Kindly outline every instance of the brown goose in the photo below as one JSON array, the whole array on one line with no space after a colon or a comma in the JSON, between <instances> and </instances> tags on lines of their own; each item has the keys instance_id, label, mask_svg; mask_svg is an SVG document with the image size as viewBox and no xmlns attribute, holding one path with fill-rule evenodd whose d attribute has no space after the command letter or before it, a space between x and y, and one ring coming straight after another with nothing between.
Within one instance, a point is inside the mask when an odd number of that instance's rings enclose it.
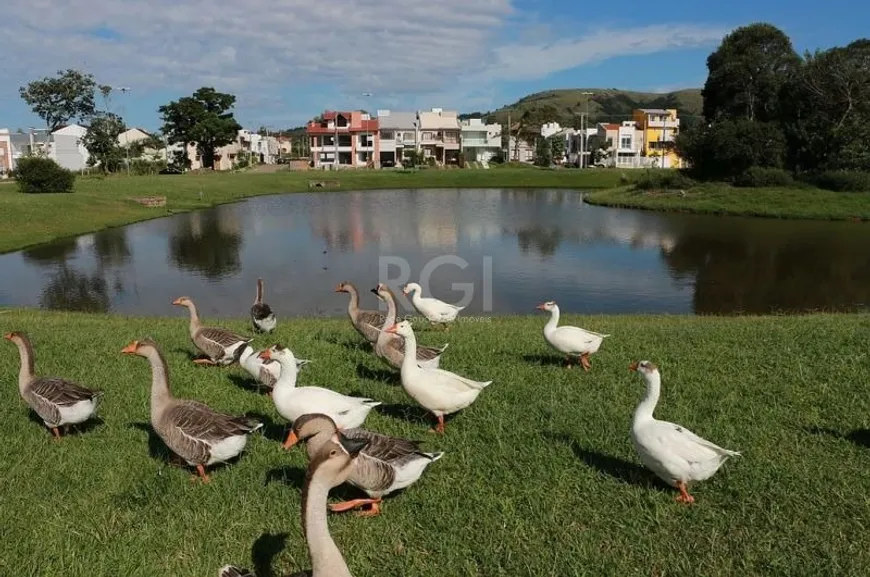
<instances>
[{"instance_id":1,"label":"brown goose","mask_svg":"<svg viewBox=\"0 0 870 577\"><path fill-rule=\"evenodd\" d=\"M34 371L34 356L32 344L24 332L15 331L5 334L4 338L16 344L18 348L21 362L19 377L19 391L22 398L35 413L44 421L45 425L51 429L55 439L60 439L59 427L64 427L65 432L69 425L75 425L86 421L94 414L103 392L98 390L92 390L76 383L59 377L36 377Z\"/></svg>"},{"instance_id":2,"label":"brown goose","mask_svg":"<svg viewBox=\"0 0 870 577\"><path fill-rule=\"evenodd\" d=\"M384 330L396 323L397 308L394 295L387 285L380 282L371 292L377 295L379 299L386 302L388 309L385 321L379 333L375 346L376 354L394 368L400 370L404 356L405 342L404 338ZM440 363L440 356L450 344L446 344L440 348L424 346L418 346L416 358L419 365L429 368L438 368Z\"/></svg>"},{"instance_id":3,"label":"brown goose","mask_svg":"<svg viewBox=\"0 0 870 577\"><path fill-rule=\"evenodd\" d=\"M353 464L368 441L350 438L339 432L324 443L320 450L310 461L302 491L302 516L303 530L308 548L312 567L311 571L296 573L289 577L353 577L340 551L329 533L326 509L328 493L333 488L346 481L354 469ZM255 577L250 570L228 565L220 569L218 577Z\"/></svg>"},{"instance_id":4,"label":"brown goose","mask_svg":"<svg viewBox=\"0 0 870 577\"><path fill-rule=\"evenodd\" d=\"M270 333L276 328L277 322L276 316L269 305L262 302L263 294L263 278L257 278L257 286L256 297L250 312L254 330L258 332Z\"/></svg>"},{"instance_id":5,"label":"brown goose","mask_svg":"<svg viewBox=\"0 0 870 577\"><path fill-rule=\"evenodd\" d=\"M206 405L197 401L173 398L168 383L168 366L156 343L149 339L131 342L121 352L125 354L138 355L149 360L152 370L151 403L151 424L157 434L172 451L196 469L203 482L209 481L204 468L216 463L228 461L241 453L247 444L248 435L262 427L262 423L247 417L233 416L217 412Z\"/></svg>"},{"instance_id":6,"label":"brown goose","mask_svg":"<svg viewBox=\"0 0 870 577\"><path fill-rule=\"evenodd\" d=\"M206 354L208 358L199 358L192 361L197 364L212 365L228 365L237 362L245 344L249 343L254 339L242 336L223 328L209 327L203 327L198 316L196 308L193 302L189 297L183 296L174 300L172 304L187 307L190 313L190 321L189 328L191 340L198 349Z\"/></svg>"},{"instance_id":7,"label":"brown goose","mask_svg":"<svg viewBox=\"0 0 870 577\"><path fill-rule=\"evenodd\" d=\"M418 480L429 465L442 457L444 452L428 453L419 450L420 442L385 435L358 428L353 428L341 431L347 438L368 442L356 461L347 482L361 489L369 495L370 499L358 499L330 505L330 511L339 512L370 505L370 509L364 509L360 514L364 516L377 516L380 512L380 504L385 495L409 486ZM314 459L337 431L335 422L326 414L306 414L295 420L290 434L293 443L305 441L309 459Z\"/></svg>"},{"instance_id":8,"label":"brown goose","mask_svg":"<svg viewBox=\"0 0 870 577\"><path fill-rule=\"evenodd\" d=\"M354 327L368 342L373 343L377 341L378 335L384 323L385 315L378 311L372 310L364 310L359 308L359 294L354 285L348 282L341 282L336 287L335 292L345 292L350 294L350 299L348 307L348 312L351 322Z\"/></svg>"}]
</instances>

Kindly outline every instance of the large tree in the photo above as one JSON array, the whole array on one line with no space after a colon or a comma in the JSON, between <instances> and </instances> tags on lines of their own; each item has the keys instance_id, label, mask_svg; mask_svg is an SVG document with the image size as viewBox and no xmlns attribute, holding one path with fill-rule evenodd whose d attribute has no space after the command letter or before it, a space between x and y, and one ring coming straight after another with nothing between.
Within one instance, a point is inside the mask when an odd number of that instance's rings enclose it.
<instances>
[{"instance_id":1,"label":"large tree","mask_svg":"<svg viewBox=\"0 0 870 577\"><path fill-rule=\"evenodd\" d=\"M735 30L726 36L718 48L707 59L708 76L702 92L703 100L703 115L709 123L725 119L746 119L753 121L769 122L779 120L781 87L788 81L801 65L801 60L794 50L790 40L781 30L767 23L755 23Z\"/></svg>"},{"instance_id":2,"label":"large tree","mask_svg":"<svg viewBox=\"0 0 870 577\"><path fill-rule=\"evenodd\" d=\"M89 119L95 112L95 97L96 83L92 75L73 69L58 72L56 77L46 77L40 80L33 81L19 89L20 96L31 108L34 113L44 120L48 129L53 132L60 126L74 119L82 121Z\"/></svg>"},{"instance_id":3,"label":"large tree","mask_svg":"<svg viewBox=\"0 0 870 577\"><path fill-rule=\"evenodd\" d=\"M121 117L109 112L105 112L94 117L89 127L88 131L82 139L82 143L89 152L89 164L93 165L98 164L106 172L114 172L121 166L124 153L118 142L119 135L127 129Z\"/></svg>"},{"instance_id":4,"label":"large tree","mask_svg":"<svg viewBox=\"0 0 870 577\"><path fill-rule=\"evenodd\" d=\"M191 95L158 107L164 123L162 130L172 144L195 144L203 160L203 166L210 168L214 167L216 149L234 141L241 127L235 119L232 110L236 99L234 95L217 92L213 87L202 87Z\"/></svg>"},{"instance_id":5,"label":"large tree","mask_svg":"<svg viewBox=\"0 0 870 577\"><path fill-rule=\"evenodd\" d=\"M837 47L807 55L801 72L785 87L787 119L785 124L790 146L790 162L797 170L831 169L862 170L870 171L870 39L861 39L842 47Z\"/></svg>"}]
</instances>

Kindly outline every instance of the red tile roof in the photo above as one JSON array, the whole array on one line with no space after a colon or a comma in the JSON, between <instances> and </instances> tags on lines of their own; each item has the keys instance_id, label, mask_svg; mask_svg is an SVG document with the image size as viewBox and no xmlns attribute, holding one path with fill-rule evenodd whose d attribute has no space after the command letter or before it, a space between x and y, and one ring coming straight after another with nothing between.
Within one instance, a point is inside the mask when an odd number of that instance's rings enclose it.
<instances>
[{"instance_id":1,"label":"red tile roof","mask_svg":"<svg viewBox=\"0 0 870 577\"><path fill-rule=\"evenodd\" d=\"M617 130L620 128L620 124L614 123L602 123L605 128L605 130Z\"/></svg>"}]
</instances>

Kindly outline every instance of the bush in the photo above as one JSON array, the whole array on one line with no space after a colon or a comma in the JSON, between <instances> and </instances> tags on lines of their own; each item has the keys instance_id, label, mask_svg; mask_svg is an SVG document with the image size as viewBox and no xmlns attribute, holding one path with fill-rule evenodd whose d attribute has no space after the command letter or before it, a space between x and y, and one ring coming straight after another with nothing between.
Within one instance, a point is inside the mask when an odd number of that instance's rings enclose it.
<instances>
[{"instance_id":1,"label":"bush","mask_svg":"<svg viewBox=\"0 0 870 577\"><path fill-rule=\"evenodd\" d=\"M659 170L647 170L635 180L635 188L642 190L672 190L687 189L696 185L694 181L678 170L670 169L661 169Z\"/></svg>"},{"instance_id":2,"label":"bush","mask_svg":"<svg viewBox=\"0 0 870 577\"><path fill-rule=\"evenodd\" d=\"M130 166L130 173L134 175L147 175L158 174L163 170L167 168L166 162L162 160L150 160L141 158L131 159Z\"/></svg>"},{"instance_id":3,"label":"bush","mask_svg":"<svg viewBox=\"0 0 870 577\"><path fill-rule=\"evenodd\" d=\"M803 177L806 181L822 189L840 192L861 192L870 191L870 173L866 172L839 170L841 171L827 171L818 173L808 174Z\"/></svg>"},{"instance_id":4,"label":"bush","mask_svg":"<svg viewBox=\"0 0 870 577\"><path fill-rule=\"evenodd\" d=\"M26 157L18 160L16 168L16 178L20 191L24 193L72 193L76 175L72 171L62 168L52 159L40 157Z\"/></svg>"},{"instance_id":5,"label":"bush","mask_svg":"<svg viewBox=\"0 0 870 577\"><path fill-rule=\"evenodd\" d=\"M755 166L748 169L733 179L733 186L748 188L771 187L789 187L794 185L794 180L791 174L785 169Z\"/></svg>"}]
</instances>

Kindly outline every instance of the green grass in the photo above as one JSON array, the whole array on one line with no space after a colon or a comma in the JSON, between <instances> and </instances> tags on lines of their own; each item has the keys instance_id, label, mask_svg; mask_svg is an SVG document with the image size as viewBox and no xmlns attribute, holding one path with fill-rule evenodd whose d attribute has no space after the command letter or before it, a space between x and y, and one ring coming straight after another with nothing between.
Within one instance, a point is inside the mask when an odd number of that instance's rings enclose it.
<instances>
[{"instance_id":1,"label":"green grass","mask_svg":"<svg viewBox=\"0 0 870 577\"><path fill-rule=\"evenodd\" d=\"M723 184L702 184L683 193L679 191L649 191L637 190L632 186L593 191L584 196L585 201L595 205L665 211L796 219L839 220L870 220L870 193L836 192L810 188L738 188Z\"/></svg>"},{"instance_id":2,"label":"green grass","mask_svg":"<svg viewBox=\"0 0 870 577\"><path fill-rule=\"evenodd\" d=\"M611 334L587 374L555 365L541 334L544 315L460 323L449 332L418 330L423 343L451 342L442 365L472 378L494 380L473 405L448 421L445 437L432 436L403 390L381 374L386 367L359 343L347 320L283 320L275 336L257 338L258 346L281 341L312 362L300 375L300 382L380 399L393 408L373 411L366 424L370 429L424 440L426 449L447 451L414 487L386 501L381 517L330 516L330 530L356 576L412 575L416 577L631 575L868 575L870 568L867 534L870 515L870 412L867 345L870 329L865 315L823 315L798 317L734 318L656 316L568 317L566 321ZM105 391L99 426L54 443L45 427L31 419L17 392L18 357L14 347L3 340L0 368L5 384L0 393L0 468L5 482L0 485L0 575L209 577L225 562L257 566L260 575L280 575L309 566L300 524L300 486L307 460L300 448L286 453L279 447L284 425L268 398L240 387L241 368L200 368L190 363L186 316L179 309L173 318L142 318L10 310L0 312L0 332L25 329L34 340L37 374L60 374ZM150 369L145 359L118 354L129 341L147 336L155 338L167 355L174 392L228 412L262 414L270 424L265 435L255 435L238 463L214 471L210 485L191 484L187 472L164 462L161 442L148 439ZM675 504L673 491L651 483L652 476L639 467L628 436L632 412L644 392L641 378L626 367L640 357L659 363L663 374L663 395L657 416L683 424L723 446L744 452L710 480L694 487L695 506ZM240 319L225 326L248 329ZM354 495L353 490L337 489L333 495Z\"/></svg>"},{"instance_id":3,"label":"green grass","mask_svg":"<svg viewBox=\"0 0 870 577\"><path fill-rule=\"evenodd\" d=\"M339 190L353 190L399 188L486 188L490 187L519 188L565 188L588 189L615 186L618 182L618 174L594 171L494 168L489 170L421 170L414 172L385 171L297 172L286 171L269 174L241 173L217 173L193 175L90 178L78 178L74 194L52 194L28 195L19 193L16 185L3 185L0 190L0 254L60 238L92 232L106 228L240 200L257 195L309 191L308 180L340 181ZM167 200L166 208L145 208L131 199L152 195L165 196Z\"/></svg>"}]
</instances>

